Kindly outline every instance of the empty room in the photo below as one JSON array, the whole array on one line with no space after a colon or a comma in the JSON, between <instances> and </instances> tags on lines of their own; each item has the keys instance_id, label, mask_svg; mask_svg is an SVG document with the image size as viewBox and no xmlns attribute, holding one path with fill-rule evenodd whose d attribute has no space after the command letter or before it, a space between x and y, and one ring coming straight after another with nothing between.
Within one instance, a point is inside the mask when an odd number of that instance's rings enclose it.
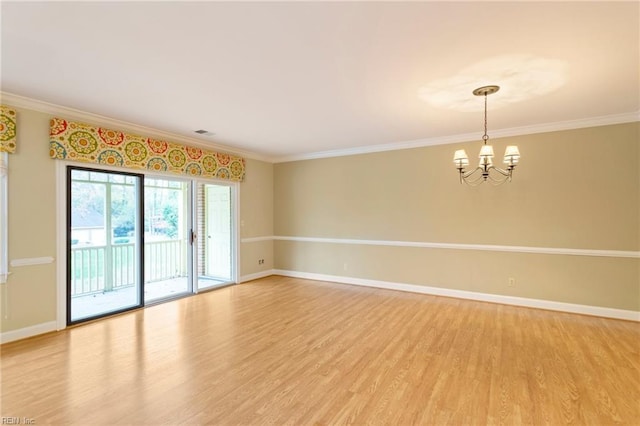
<instances>
[{"instance_id":1,"label":"empty room","mask_svg":"<svg viewBox=\"0 0 640 426\"><path fill-rule=\"evenodd\" d=\"M99 424L329 425L342 424L435 425L532 424L638 425L640 410L640 2L564 2L369 2L245 1L43 2L1 1L0 6L0 420L1 424Z\"/></svg>"}]
</instances>

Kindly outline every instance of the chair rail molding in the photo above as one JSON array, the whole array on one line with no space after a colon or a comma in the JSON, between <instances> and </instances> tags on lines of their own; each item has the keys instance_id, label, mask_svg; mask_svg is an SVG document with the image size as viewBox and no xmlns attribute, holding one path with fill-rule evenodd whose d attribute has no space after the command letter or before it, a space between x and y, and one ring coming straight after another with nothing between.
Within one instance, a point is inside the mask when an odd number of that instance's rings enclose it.
<instances>
[{"instance_id":1,"label":"chair rail molding","mask_svg":"<svg viewBox=\"0 0 640 426\"><path fill-rule=\"evenodd\" d=\"M277 241L285 241L340 244L359 245L391 246L402 247L413 247L437 249L469 250L482 251L526 253L560 255L588 256L601 257L634 258L640 258L640 251L603 250L597 249L563 248L498 245L476 244L448 243L411 241L376 240L314 237L281 236L273 236L272 238Z\"/></svg>"},{"instance_id":2,"label":"chair rail molding","mask_svg":"<svg viewBox=\"0 0 640 426\"><path fill-rule=\"evenodd\" d=\"M54 262L54 257L48 256L44 257L25 258L17 259L12 259L9 266L15 267L19 267L37 265L49 264Z\"/></svg>"}]
</instances>

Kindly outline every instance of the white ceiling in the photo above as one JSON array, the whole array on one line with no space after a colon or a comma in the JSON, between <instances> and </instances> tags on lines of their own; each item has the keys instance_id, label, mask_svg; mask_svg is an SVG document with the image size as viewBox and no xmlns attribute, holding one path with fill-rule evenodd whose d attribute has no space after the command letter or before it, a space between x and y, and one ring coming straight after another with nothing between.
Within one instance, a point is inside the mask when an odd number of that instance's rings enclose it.
<instances>
[{"instance_id":1,"label":"white ceiling","mask_svg":"<svg viewBox=\"0 0 640 426\"><path fill-rule=\"evenodd\" d=\"M384 2L284 2L63 2L2 2L1 90L6 92L138 124L274 159L294 158L325 151L361 149L379 144L404 146L410 141L427 142L472 133L482 134L482 98L473 97L471 90L485 84L500 84L501 90L489 98L489 132L578 120L601 120L607 117L636 115L640 107L640 10L638 2ZM192 132L200 128L216 133L213 137L199 137Z\"/></svg>"}]
</instances>

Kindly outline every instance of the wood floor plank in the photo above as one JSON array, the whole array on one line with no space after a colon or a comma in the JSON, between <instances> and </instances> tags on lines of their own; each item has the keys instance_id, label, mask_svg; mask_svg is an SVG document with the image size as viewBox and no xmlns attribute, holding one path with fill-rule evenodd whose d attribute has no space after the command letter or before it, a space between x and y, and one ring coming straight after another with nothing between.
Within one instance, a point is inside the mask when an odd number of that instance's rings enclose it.
<instances>
[{"instance_id":1,"label":"wood floor plank","mask_svg":"<svg viewBox=\"0 0 640 426\"><path fill-rule=\"evenodd\" d=\"M37 424L267 424L290 425L341 424L533 424L638 424L640 417L640 327L638 323L346 285L280 277L272 277L225 288L38 337L1 346L1 415L34 419Z\"/></svg>"}]
</instances>

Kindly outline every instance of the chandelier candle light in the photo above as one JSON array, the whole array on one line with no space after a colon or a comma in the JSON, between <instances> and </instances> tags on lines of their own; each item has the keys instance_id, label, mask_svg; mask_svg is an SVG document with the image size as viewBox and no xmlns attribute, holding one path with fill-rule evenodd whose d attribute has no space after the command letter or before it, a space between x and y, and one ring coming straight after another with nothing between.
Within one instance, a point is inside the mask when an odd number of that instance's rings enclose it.
<instances>
[{"instance_id":1,"label":"chandelier candle light","mask_svg":"<svg viewBox=\"0 0 640 426\"><path fill-rule=\"evenodd\" d=\"M520 159L520 154L517 146L507 146L504 155L504 162L507 166L506 170L494 166L492 160L494 156L493 146L487 144L489 137L487 133L487 96L491 94L495 93L499 90L499 86L491 85L475 89L472 93L477 96L484 96L484 134L482 138L484 143L480 151L479 158L479 165L474 169L465 171L465 167L469 165L469 157L464 149L455 151L453 160L460 175L460 183L465 183L474 186L478 185L486 181L490 181L493 185L498 185L511 180L513 171Z\"/></svg>"}]
</instances>

